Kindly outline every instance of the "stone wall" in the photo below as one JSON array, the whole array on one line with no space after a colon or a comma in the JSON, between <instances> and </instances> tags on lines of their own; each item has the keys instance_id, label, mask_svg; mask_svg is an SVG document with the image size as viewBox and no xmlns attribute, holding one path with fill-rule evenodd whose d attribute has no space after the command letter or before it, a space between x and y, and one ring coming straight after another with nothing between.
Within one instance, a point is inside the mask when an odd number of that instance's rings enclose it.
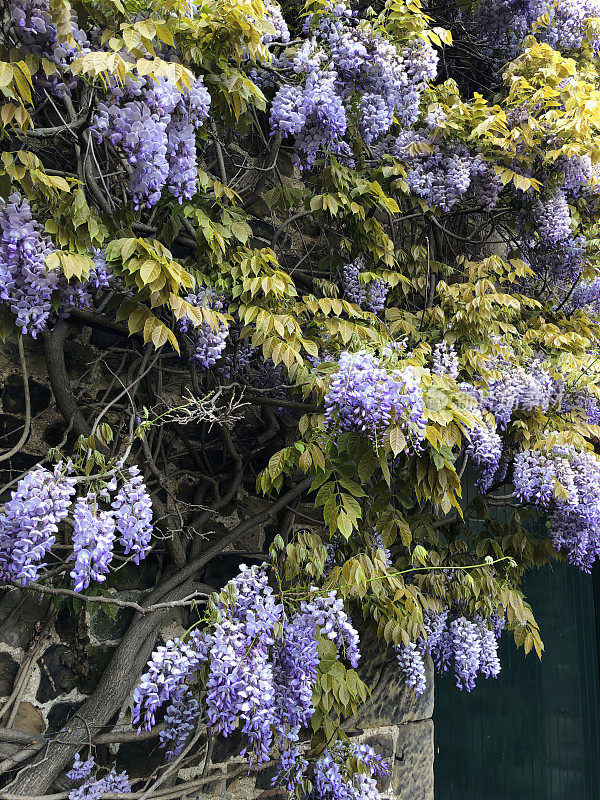
<instances>
[{"instance_id":1,"label":"stone wall","mask_svg":"<svg viewBox=\"0 0 600 800\"><path fill-rule=\"evenodd\" d=\"M358 735L371 743L390 760L392 767L388 789L391 797L399 797L403 800L433 800L433 767L434 755L433 732L434 684L433 662L428 658L426 662L426 690L418 698L404 681L397 667L392 649L384 650L380 642L370 642L368 637L363 637L362 645L363 661L360 670L362 678L371 690L370 700L360 709L356 723Z\"/></svg>"}]
</instances>

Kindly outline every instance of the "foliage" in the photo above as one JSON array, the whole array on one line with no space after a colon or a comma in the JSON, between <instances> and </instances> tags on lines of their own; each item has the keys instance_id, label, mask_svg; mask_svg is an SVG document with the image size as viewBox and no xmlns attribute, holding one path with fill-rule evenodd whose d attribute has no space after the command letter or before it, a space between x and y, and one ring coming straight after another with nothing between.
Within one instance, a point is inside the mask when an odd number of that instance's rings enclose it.
<instances>
[{"instance_id":1,"label":"foliage","mask_svg":"<svg viewBox=\"0 0 600 800\"><path fill-rule=\"evenodd\" d=\"M347 615L395 650L410 687L422 692L426 654L444 671L453 658L459 687L471 690L476 672L497 676L496 635L505 627L526 652L543 650L537 623L520 587L524 571L561 557L588 571L599 555L600 463L593 450L600 433L600 279L598 251L600 105L597 3L525 4L518 13L504 0L485 0L452 32L451 21L429 17L417 1L388 0L367 13L325 0L277 5L259 0L67 1L11 0L0 59L2 161L0 167L0 262L3 335L43 337L49 353L66 319L132 336L120 367L124 391L90 425L56 394L61 411L80 437L76 455L61 449L62 466L24 476L0 518L2 578L22 585L38 579L73 502L72 554L76 596L108 575L118 532L121 557L139 563L164 537L173 574L181 574L203 552L197 525L215 517L250 479L277 506L277 493L294 499L306 488L323 528L276 536L255 593L266 598L260 607L239 606L245 572L233 580L182 640L157 650L137 693L137 714L153 725L155 708L170 700L164 742L177 759L200 719L225 736L239 723L255 764L278 757L278 780L303 798L375 798L376 761L346 744L343 723L368 693L342 646ZM232 483L222 495L205 447L215 423ZM201 481L195 498L214 488L214 502L203 517L177 494L180 475ZM277 705L287 683L302 686L295 722ZM196 466L191 470L170 463L163 447L182 440ZM192 393L185 402L160 394L170 369ZM142 411L136 395L144 377L161 403ZM548 531L536 534L530 509L548 513ZM57 505L50 525L42 528L39 501ZM53 588L68 589L65 569L47 572ZM264 426L251 447L243 438L249 421ZM301 727L313 726L308 750L297 749ZM142 353L128 378L123 364ZM131 464L145 465L147 487ZM500 504L510 510L505 522L494 511ZM240 396L246 412L232 412Z\"/></svg>"}]
</instances>

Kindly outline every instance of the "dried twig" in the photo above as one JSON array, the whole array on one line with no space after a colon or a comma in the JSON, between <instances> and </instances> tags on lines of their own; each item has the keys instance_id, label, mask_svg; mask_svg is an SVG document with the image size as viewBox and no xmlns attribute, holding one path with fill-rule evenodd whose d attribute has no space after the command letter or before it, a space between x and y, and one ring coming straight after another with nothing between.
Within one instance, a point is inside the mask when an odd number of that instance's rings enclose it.
<instances>
[{"instance_id":1,"label":"dried twig","mask_svg":"<svg viewBox=\"0 0 600 800\"><path fill-rule=\"evenodd\" d=\"M97 603L132 609L142 614L148 614L163 609L192 606L208 598L209 594L200 591L196 591L184 598L163 603L159 603L148 606L144 606L134 601L121 600L107 596L91 596L65 588L49 586L36 582L30 582L26 588L53 596L71 597L87 603ZM23 589L19 584L12 583L14 589Z\"/></svg>"}]
</instances>

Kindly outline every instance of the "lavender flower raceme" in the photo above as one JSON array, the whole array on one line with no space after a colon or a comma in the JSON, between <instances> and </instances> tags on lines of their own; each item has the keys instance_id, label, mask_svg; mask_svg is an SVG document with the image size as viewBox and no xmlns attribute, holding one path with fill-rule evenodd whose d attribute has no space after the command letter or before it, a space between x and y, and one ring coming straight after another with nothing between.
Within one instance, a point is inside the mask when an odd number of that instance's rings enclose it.
<instances>
[{"instance_id":1,"label":"lavender flower raceme","mask_svg":"<svg viewBox=\"0 0 600 800\"><path fill-rule=\"evenodd\" d=\"M34 88L50 92L59 97L70 94L76 83L75 77L69 76L69 67L76 56L86 54L92 50L86 34L78 27L76 14L71 12L71 42L59 41L57 29L50 8L49 0L9 0L7 13L14 23L13 29L19 41L20 47L45 59L50 67L49 72L47 66L42 75L38 73L33 76ZM56 72L50 71L53 63L56 67Z\"/></svg>"},{"instance_id":2,"label":"lavender flower raceme","mask_svg":"<svg viewBox=\"0 0 600 800\"><path fill-rule=\"evenodd\" d=\"M347 300L361 307L364 305L366 298L366 288L364 284L360 283L359 278L359 273L364 267L364 261L360 255L353 261L343 267L343 278L344 292Z\"/></svg>"},{"instance_id":3,"label":"lavender flower raceme","mask_svg":"<svg viewBox=\"0 0 600 800\"><path fill-rule=\"evenodd\" d=\"M228 335L228 326L220 320L216 331L208 322L204 322L198 327L194 328L186 314L178 322L179 327L182 332L191 332L194 338L194 350L191 356L191 362L203 369L208 369L214 366L218 360L222 358ZM186 301L196 308L203 307L218 311L223 311L223 299L217 296L212 289L200 289L195 293L191 293L186 296Z\"/></svg>"},{"instance_id":4,"label":"lavender flower raceme","mask_svg":"<svg viewBox=\"0 0 600 800\"><path fill-rule=\"evenodd\" d=\"M517 410L530 411L537 409L545 411L556 402L562 390L562 383L552 378L538 360L534 360L527 369L520 366L501 366L502 378L489 381L487 390L482 399L482 406L492 412L500 429L504 429L510 421L512 416Z\"/></svg>"},{"instance_id":5,"label":"lavender flower raceme","mask_svg":"<svg viewBox=\"0 0 600 800\"><path fill-rule=\"evenodd\" d=\"M290 42L290 33L286 22L283 16L281 8L277 3L266 0L265 4L266 18L274 27L276 32L274 35L266 34L262 37L262 43L269 44L273 41L284 44Z\"/></svg>"},{"instance_id":6,"label":"lavender flower raceme","mask_svg":"<svg viewBox=\"0 0 600 800\"><path fill-rule=\"evenodd\" d=\"M513 481L516 495L520 500L529 502L547 509L551 512L549 520L549 531L551 540L556 548L564 553L569 561L586 572L590 572L595 561L600 555L600 462L594 453L578 450L572 445L555 445L549 450L525 450L516 456L513 467Z\"/></svg>"},{"instance_id":7,"label":"lavender flower raceme","mask_svg":"<svg viewBox=\"0 0 600 800\"><path fill-rule=\"evenodd\" d=\"M596 0L563 0L559 3L555 3L550 0L538 0L531 2L516 3L511 0L484 0L477 6L473 19L476 31L485 41L484 51L487 57L492 57L495 67L499 68L516 57L523 49L526 36L534 33L534 24L541 17L543 23L536 26L535 35L538 41L550 44L552 48L561 52L569 52L580 48L584 40L588 38L587 19L600 16L600 3ZM596 50L600 44L595 33L591 43Z\"/></svg>"},{"instance_id":8,"label":"lavender flower raceme","mask_svg":"<svg viewBox=\"0 0 600 800\"><path fill-rule=\"evenodd\" d=\"M364 269L364 259L359 255L354 261L344 266L343 271L343 282L346 299L373 313L378 313L384 308L386 299L390 288L389 284L382 280L375 280L367 285L361 283L359 279L359 272Z\"/></svg>"},{"instance_id":9,"label":"lavender flower raceme","mask_svg":"<svg viewBox=\"0 0 600 800\"><path fill-rule=\"evenodd\" d=\"M536 231L542 242L553 245L568 238L571 232L571 217L565 193L559 190L555 195L545 201L537 200L533 209L532 216Z\"/></svg>"},{"instance_id":10,"label":"lavender flower raceme","mask_svg":"<svg viewBox=\"0 0 600 800\"><path fill-rule=\"evenodd\" d=\"M409 645L398 645L396 648L396 655L400 668L404 675L407 685L411 687L417 696L421 695L424 691L426 687L425 667L422 656L414 642L410 642Z\"/></svg>"},{"instance_id":11,"label":"lavender flower raceme","mask_svg":"<svg viewBox=\"0 0 600 800\"><path fill-rule=\"evenodd\" d=\"M377 787L377 777L385 777L389 772L388 764L369 746L351 744L344 746L341 742L337 742L325 749L320 757L306 769L314 789L310 796L311 800L381 800L382 796ZM359 766L358 771L351 770L347 767L349 762Z\"/></svg>"},{"instance_id":12,"label":"lavender flower raceme","mask_svg":"<svg viewBox=\"0 0 600 800\"><path fill-rule=\"evenodd\" d=\"M143 78L129 76L123 83L112 82L109 86L109 99L99 104L89 130L99 142L106 141L122 150L133 169L129 179L129 192L135 208L149 207L158 203L165 185L179 202L193 197L197 186L196 132L209 115L210 96L204 85L201 77L195 77L189 88L179 89L167 78Z\"/></svg>"},{"instance_id":13,"label":"lavender flower raceme","mask_svg":"<svg viewBox=\"0 0 600 800\"><path fill-rule=\"evenodd\" d=\"M88 777L95 764L94 756L90 756L84 763L77 752L71 770L66 773L67 777L72 780L80 780Z\"/></svg>"},{"instance_id":14,"label":"lavender flower raceme","mask_svg":"<svg viewBox=\"0 0 600 800\"><path fill-rule=\"evenodd\" d=\"M342 599L338 597L334 590L325 595L319 596L309 602L302 602L300 608L300 614L314 623L321 636L324 636L335 644L337 649L345 655L353 667L357 666L360 657L359 646L359 637L344 609Z\"/></svg>"},{"instance_id":15,"label":"lavender flower raceme","mask_svg":"<svg viewBox=\"0 0 600 800\"><path fill-rule=\"evenodd\" d=\"M458 688L470 691L474 688L476 676L481 664L482 644L481 632L477 625L464 618L460 617L452 621L449 628L455 657L455 674ZM487 659L485 665L487 671L488 665Z\"/></svg>"},{"instance_id":16,"label":"lavender flower raceme","mask_svg":"<svg viewBox=\"0 0 600 800\"><path fill-rule=\"evenodd\" d=\"M386 300L391 286L385 281L381 279L373 280L367 287L366 292L366 301L365 306L367 310L375 314L379 313L384 309Z\"/></svg>"},{"instance_id":17,"label":"lavender flower raceme","mask_svg":"<svg viewBox=\"0 0 600 800\"><path fill-rule=\"evenodd\" d=\"M502 440L492 425L482 420L480 424L470 430L470 443L466 451L474 467L476 475L475 482L475 488L481 493L486 492L492 484L495 476L498 471L502 454Z\"/></svg>"},{"instance_id":18,"label":"lavender flower raceme","mask_svg":"<svg viewBox=\"0 0 600 800\"><path fill-rule=\"evenodd\" d=\"M16 581L26 586L29 582L37 580L40 569L44 566L43 560L55 542L58 525L67 515L71 504L71 498L75 491L72 479L62 475L62 463L52 472L39 466L29 472L19 482L16 490L12 492L10 500L5 504L3 512L0 516L0 581Z\"/></svg>"},{"instance_id":19,"label":"lavender flower raceme","mask_svg":"<svg viewBox=\"0 0 600 800\"><path fill-rule=\"evenodd\" d=\"M345 137L354 116L360 137L368 144L376 142L391 128L395 117L408 127L418 118L420 97L428 82L436 76L438 57L429 42L415 36L402 51L372 27L358 25L357 16L344 1L323 6L317 18L310 13L306 18L305 32L312 35L302 46L277 58L277 68L289 74L290 81L279 87L272 102L270 120L272 131L295 137L294 148L298 164L303 169L310 169L317 160L331 152L352 163L351 151ZM379 308L381 300L379 289L373 296L372 305Z\"/></svg>"},{"instance_id":20,"label":"lavender flower raceme","mask_svg":"<svg viewBox=\"0 0 600 800\"><path fill-rule=\"evenodd\" d=\"M447 375L457 380L459 372L459 359L454 347L445 340L435 345L433 356L433 362L432 373L440 375Z\"/></svg>"},{"instance_id":21,"label":"lavender flower raceme","mask_svg":"<svg viewBox=\"0 0 600 800\"><path fill-rule=\"evenodd\" d=\"M345 352L340 355L338 372L333 375L325 400L326 420L328 427L336 426L341 431L348 430L363 431L376 441L393 421L406 431L417 443L422 439L426 423L424 417L424 404L419 383L411 366L402 371L397 370L389 374L372 354L363 352L353 354Z\"/></svg>"},{"instance_id":22,"label":"lavender flower raceme","mask_svg":"<svg viewBox=\"0 0 600 800\"><path fill-rule=\"evenodd\" d=\"M107 267L103 252L94 248L89 253L93 263L86 281L69 280L55 268L50 269L45 261L55 250L49 237L42 232L42 227L33 217L29 202L15 191L5 204L0 201L0 300L5 302L15 316L15 322L23 334L30 334L34 339L58 318L67 318L72 309L91 307L95 293L108 287L112 278L112 271Z\"/></svg>"},{"instance_id":23,"label":"lavender flower raceme","mask_svg":"<svg viewBox=\"0 0 600 800\"><path fill-rule=\"evenodd\" d=\"M54 250L49 237L42 233L41 226L34 220L27 200L17 193L12 193L6 204L0 202L0 300L5 301L16 318L16 324L23 334L28 333L35 338L47 325L52 312L51 299L59 284L59 274L57 270L49 270L46 266L46 259Z\"/></svg>"},{"instance_id":24,"label":"lavender flower raceme","mask_svg":"<svg viewBox=\"0 0 600 800\"><path fill-rule=\"evenodd\" d=\"M202 636L196 631L192 631L189 642L184 642L177 639L167 641L166 645L157 648L148 664L149 669L143 676L133 695L134 704L132 719L134 724L144 723L141 727L150 731L155 724L155 712L167 702L181 701L185 691L187 680L206 662L208 647Z\"/></svg>"},{"instance_id":25,"label":"lavender flower raceme","mask_svg":"<svg viewBox=\"0 0 600 800\"><path fill-rule=\"evenodd\" d=\"M139 565L140 560L145 558L151 548L150 541L153 528L152 523L152 504L139 470L137 466L129 468L129 477L122 485L112 503L112 508L117 532L120 536L120 543L124 548L125 554L132 553L134 562Z\"/></svg>"},{"instance_id":26,"label":"lavender flower raceme","mask_svg":"<svg viewBox=\"0 0 600 800\"><path fill-rule=\"evenodd\" d=\"M95 777L90 774L95 765L94 757L90 756L86 762L82 762L80 756L76 754L72 769L67 773L67 777L74 781L85 778L84 782L78 787L73 789L69 794L69 800L98 800L104 794L108 793L123 794L132 792L128 774L124 772L118 774L114 768L101 778Z\"/></svg>"},{"instance_id":27,"label":"lavender flower raceme","mask_svg":"<svg viewBox=\"0 0 600 800\"><path fill-rule=\"evenodd\" d=\"M497 203L502 185L494 171L484 162L480 154L467 149L464 144L451 141L440 143L439 137L435 137L431 131L416 131L412 129L404 129L392 145L391 152L407 165L407 182L412 192L427 202L431 206L448 212L458 201L467 196L474 198L485 210L491 210Z\"/></svg>"},{"instance_id":28,"label":"lavender flower raceme","mask_svg":"<svg viewBox=\"0 0 600 800\"><path fill-rule=\"evenodd\" d=\"M113 555L113 545L115 537L115 522L113 514L107 511L99 511L96 494L90 493L85 497L79 498L76 503L73 518L73 553L72 558L75 562L73 569L70 574L75 582L75 591L80 591L88 587L92 579L98 582L103 582L106 578Z\"/></svg>"},{"instance_id":29,"label":"lavender flower raceme","mask_svg":"<svg viewBox=\"0 0 600 800\"><path fill-rule=\"evenodd\" d=\"M195 629L185 641L171 641L155 650L149 668L134 693L133 723L142 723L148 731L154 724L157 710L168 703L166 718L167 726L162 739L171 754L179 753L197 717L198 709L188 687L195 673L205 664L207 669L205 706L207 718L212 729L228 737L238 726L244 737L250 761L260 763L269 760L274 745L287 751L298 739L301 727L308 723L314 712L312 698L318 672L318 643L320 636L329 639L335 646L340 656L355 666L359 659L358 636L335 592L303 601L295 614L286 614L270 586L265 567L248 568L242 565L239 573L223 591L217 607L219 615L218 621L203 632Z\"/></svg>"},{"instance_id":30,"label":"lavender flower raceme","mask_svg":"<svg viewBox=\"0 0 600 800\"><path fill-rule=\"evenodd\" d=\"M277 709L277 723L278 733L284 738L295 741L302 727L307 725L314 712L312 697L317 678L319 659L317 647L316 625L309 615L303 614L290 619L284 619L282 636L276 643L274 655L273 674L275 689L275 702Z\"/></svg>"},{"instance_id":31,"label":"lavender flower raceme","mask_svg":"<svg viewBox=\"0 0 600 800\"><path fill-rule=\"evenodd\" d=\"M488 627L480 617L470 620L465 617L450 613L447 608L440 613L425 615L423 622L424 635L419 636L416 642L396 647L396 653L399 665L407 683L415 692L417 696L423 693L426 687L424 656L430 654L438 671L444 674L453 664L457 685L461 689L470 691L474 688L476 678L479 672L486 677L497 677L500 671L500 664L497 653L497 639L502 629L497 617L490 620L494 628Z\"/></svg>"},{"instance_id":32,"label":"lavender flower raceme","mask_svg":"<svg viewBox=\"0 0 600 800\"><path fill-rule=\"evenodd\" d=\"M586 388L583 388L567 392L566 391L561 403L561 412L567 412L572 411L578 415L583 417L589 424L600 425L600 400L596 394Z\"/></svg>"},{"instance_id":33,"label":"lavender flower raceme","mask_svg":"<svg viewBox=\"0 0 600 800\"><path fill-rule=\"evenodd\" d=\"M173 700L167 709L164 718L165 726L159 735L161 747L168 747L165 757L169 760L178 756L182 751L187 739L193 731L200 713L199 703L193 696L189 690L183 690L180 694L176 694Z\"/></svg>"}]
</instances>

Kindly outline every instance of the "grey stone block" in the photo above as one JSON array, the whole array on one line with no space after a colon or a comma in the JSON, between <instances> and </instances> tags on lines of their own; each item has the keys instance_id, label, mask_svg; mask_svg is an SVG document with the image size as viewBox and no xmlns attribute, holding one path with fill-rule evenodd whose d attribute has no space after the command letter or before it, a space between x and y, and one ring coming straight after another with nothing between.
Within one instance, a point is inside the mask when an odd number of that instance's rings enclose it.
<instances>
[{"instance_id":1,"label":"grey stone block","mask_svg":"<svg viewBox=\"0 0 600 800\"><path fill-rule=\"evenodd\" d=\"M390 774L387 776L380 776L377 780L377 785L380 792L387 792L390 786L393 775L393 766L395 763L397 747L398 733L398 727L392 727L388 728L380 728L373 730L367 730L357 737L355 741L373 747L377 754L383 757L390 767Z\"/></svg>"},{"instance_id":2,"label":"grey stone block","mask_svg":"<svg viewBox=\"0 0 600 800\"><path fill-rule=\"evenodd\" d=\"M17 712L13 721L13 725L15 729L38 735L44 732L46 726L42 714L39 709L35 707L32 703L26 701L20 703Z\"/></svg>"},{"instance_id":3,"label":"grey stone block","mask_svg":"<svg viewBox=\"0 0 600 800\"><path fill-rule=\"evenodd\" d=\"M397 742L396 757L391 784L393 795L405 800L434 800L434 775L433 771L434 753L434 729L432 720L423 720L409 723L399 726L399 734Z\"/></svg>"},{"instance_id":4,"label":"grey stone block","mask_svg":"<svg viewBox=\"0 0 600 800\"><path fill-rule=\"evenodd\" d=\"M372 728L383 727L431 718L433 714L434 700L434 686L433 665L430 658L426 658L426 690L417 698L414 692L406 683L398 665L393 649L373 637L365 635L361 642L362 657L358 670L362 679L367 685L372 695L358 711L356 724L363 728Z\"/></svg>"},{"instance_id":5,"label":"grey stone block","mask_svg":"<svg viewBox=\"0 0 600 800\"><path fill-rule=\"evenodd\" d=\"M132 609L124 607L112 607L116 612L114 618L107 615L100 609L94 609L90 615L90 635L100 642L115 641L121 638L126 632L134 613ZM143 593L139 591L135 590L131 591L114 592L114 597L119 600L132 601L140 603L143 599Z\"/></svg>"}]
</instances>

